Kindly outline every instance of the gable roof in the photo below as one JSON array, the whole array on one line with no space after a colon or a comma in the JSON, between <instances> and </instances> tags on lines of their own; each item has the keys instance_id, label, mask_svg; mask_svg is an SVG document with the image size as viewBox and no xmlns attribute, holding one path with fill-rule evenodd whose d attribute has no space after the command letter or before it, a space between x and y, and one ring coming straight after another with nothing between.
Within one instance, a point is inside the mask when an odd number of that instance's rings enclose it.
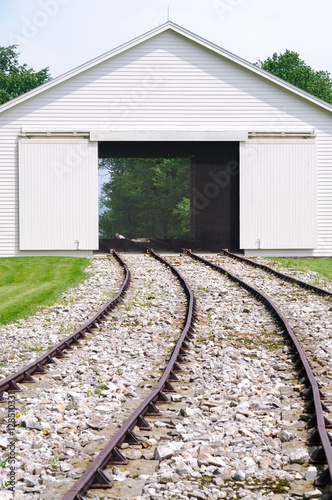
<instances>
[{"instance_id":1,"label":"gable roof","mask_svg":"<svg viewBox=\"0 0 332 500\"><path fill-rule=\"evenodd\" d=\"M322 108L332 112L332 105L321 99L279 78L232 53L170 21L128 42L117 47L58 77L5 103L0 106L0 113L25 101L92 68L97 65L145 41L165 31L169 30L173 31L229 60L250 71L307 100Z\"/></svg>"}]
</instances>

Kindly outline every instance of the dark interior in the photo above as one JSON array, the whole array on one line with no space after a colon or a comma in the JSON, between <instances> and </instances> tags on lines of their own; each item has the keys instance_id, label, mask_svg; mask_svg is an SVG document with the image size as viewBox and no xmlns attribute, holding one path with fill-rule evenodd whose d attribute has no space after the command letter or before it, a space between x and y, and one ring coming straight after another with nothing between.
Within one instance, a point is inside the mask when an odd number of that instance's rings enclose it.
<instances>
[{"instance_id":1,"label":"dark interior","mask_svg":"<svg viewBox=\"0 0 332 500\"><path fill-rule=\"evenodd\" d=\"M239 251L239 142L133 142L119 141L117 142L99 142L99 158L175 158L186 157L191 158L191 237L190 245L194 248L200 248L213 251L218 251L222 248L227 248L232 251Z\"/></svg>"}]
</instances>

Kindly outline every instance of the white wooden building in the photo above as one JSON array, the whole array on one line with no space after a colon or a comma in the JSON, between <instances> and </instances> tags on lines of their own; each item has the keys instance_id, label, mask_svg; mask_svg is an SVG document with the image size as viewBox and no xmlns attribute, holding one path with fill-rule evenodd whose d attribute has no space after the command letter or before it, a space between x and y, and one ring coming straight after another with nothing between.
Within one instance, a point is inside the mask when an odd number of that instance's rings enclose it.
<instances>
[{"instance_id":1,"label":"white wooden building","mask_svg":"<svg viewBox=\"0 0 332 500\"><path fill-rule=\"evenodd\" d=\"M203 181L193 175L192 197L193 221L197 216L196 234L206 222L215 199L223 197L237 207L225 231L237 224L238 245L246 254L332 256L332 106L317 98L267 73L238 57L172 23L169 22L116 49L5 104L0 107L0 256L37 255L90 255L98 246L98 157L101 151L112 154L112 144L122 145L121 153L125 158L127 146L133 156L136 144L140 151L158 145L161 155L168 143L174 152L177 145L187 151L195 144L206 144L208 149L228 145L231 152L221 168L212 171L201 155L198 164L207 167ZM225 193L235 173L232 168L239 161L238 194ZM223 210L214 212L218 232L218 220L224 219Z\"/></svg>"}]
</instances>

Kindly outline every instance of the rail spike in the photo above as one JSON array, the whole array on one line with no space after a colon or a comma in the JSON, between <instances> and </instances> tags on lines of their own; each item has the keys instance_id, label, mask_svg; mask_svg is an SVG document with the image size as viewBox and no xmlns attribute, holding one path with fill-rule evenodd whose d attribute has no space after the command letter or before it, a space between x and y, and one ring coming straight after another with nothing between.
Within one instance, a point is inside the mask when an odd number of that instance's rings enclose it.
<instances>
[{"instance_id":1,"label":"rail spike","mask_svg":"<svg viewBox=\"0 0 332 500\"><path fill-rule=\"evenodd\" d=\"M11 381L8 389L7 390L8 393L16 392L20 392L23 390L13 381Z\"/></svg>"},{"instance_id":2,"label":"rail spike","mask_svg":"<svg viewBox=\"0 0 332 500\"><path fill-rule=\"evenodd\" d=\"M330 471L328 467L314 482L314 485L319 487L320 486L331 486L332 484L331 478L332 474L331 469ZM327 499L330 500L332 499L332 493L331 496Z\"/></svg>"},{"instance_id":3,"label":"rail spike","mask_svg":"<svg viewBox=\"0 0 332 500\"><path fill-rule=\"evenodd\" d=\"M95 474L95 480L91 486L91 488L95 489L99 489L110 488L112 487L114 483L106 476L102 469L97 469L96 473Z\"/></svg>"}]
</instances>

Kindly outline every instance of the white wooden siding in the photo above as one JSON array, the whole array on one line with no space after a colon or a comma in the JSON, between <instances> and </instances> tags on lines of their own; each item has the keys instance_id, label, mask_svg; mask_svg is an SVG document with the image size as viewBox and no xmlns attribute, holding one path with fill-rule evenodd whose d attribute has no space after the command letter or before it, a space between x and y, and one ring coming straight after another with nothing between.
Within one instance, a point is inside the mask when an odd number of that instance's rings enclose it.
<instances>
[{"instance_id":1,"label":"white wooden siding","mask_svg":"<svg viewBox=\"0 0 332 500\"><path fill-rule=\"evenodd\" d=\"M310 139L297 140L284 138L276 140L271 139L253 140L240 144L240 247L246 249L312 249L316 247L316 148L315 141Z\"/></svg>"},{"instance_id":2,"label":"white wooden siding","mask_svg":"<svg viewBox=\"0 0 332 500\"><path fill-rule=\"evenodd\" d=\"M83 139L66 139L21 139L19 147L19 186L20 202L19 206L20 220L20 250L85 250L98 249L98 162L97 145Z\"/></svg>"},{"instance_id":3,"label":"white wooden siding","mask_svg":"<svg viewBox=\"0 0 332 500\"><path fill-rule=\"evenodd\" d=\"M96 132L121 133L124 141L133 131L145 130L162 131L233 132L295 130L306 130L315 129L317 136L317 245L314 251L315 255L332 255L332 158L332 114L299 96L219 55L171 30L167 30L87 70L0 114L0 255L19 255L18 238L18 208L17 137L23 127L44 130L84 130Z\"/></svg>"}]
</instances>

